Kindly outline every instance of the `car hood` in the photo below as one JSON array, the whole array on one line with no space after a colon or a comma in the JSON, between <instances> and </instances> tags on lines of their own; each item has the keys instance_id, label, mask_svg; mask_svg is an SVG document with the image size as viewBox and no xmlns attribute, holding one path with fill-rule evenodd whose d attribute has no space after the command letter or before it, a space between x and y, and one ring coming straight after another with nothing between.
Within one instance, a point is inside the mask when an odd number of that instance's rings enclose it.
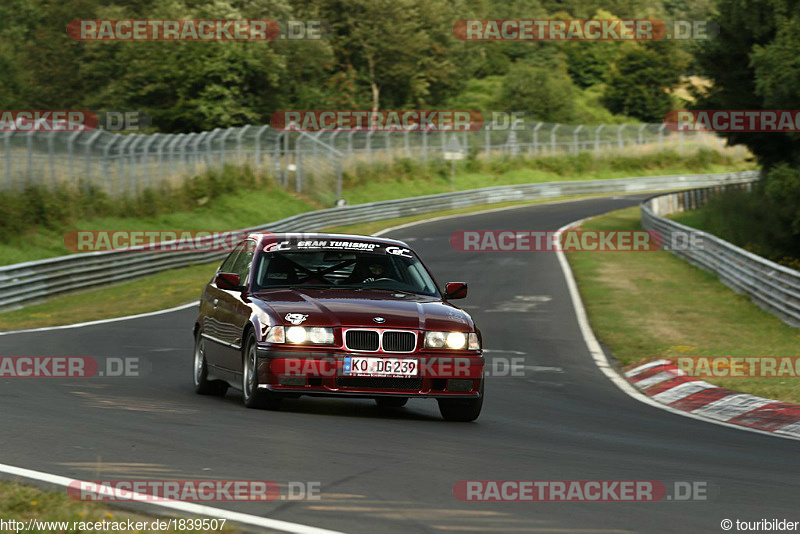
<instances>
[{"instance_id":1,"label":"car hood","mask_svg":"<svg viewBox=\"0 0 800 534\"><path fill-rule=\"evenodd\" d=\"M301 324L305 326L362 326L421 330L474 331L474 325L469 315L455 306L443 302L437 298L384 291L306 290L272 290L253 295L265 309L271 311L277 324ZM376 317L384 318L383 322L374 321Z\"/></svg>"}]
</instances>

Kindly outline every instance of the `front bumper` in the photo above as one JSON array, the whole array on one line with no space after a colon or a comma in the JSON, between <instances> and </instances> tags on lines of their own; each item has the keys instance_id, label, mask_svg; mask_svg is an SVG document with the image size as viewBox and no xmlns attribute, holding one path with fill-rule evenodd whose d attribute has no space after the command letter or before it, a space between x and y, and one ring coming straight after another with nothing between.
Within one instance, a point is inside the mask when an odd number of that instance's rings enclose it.
<instances>
[{"instance_id":1,"label":"front bumper","mask_svg":"<svg viewBox=\"0 0 800 534\"><path fill-rule=\"evenodd\" d=\"M479 398L484 372L484 359L479 352L460 353L448 352L382 353L359 354L336 350L275 350L269 346L259 346L257 367L260 389L295 395L364 397L392 396L396 397L461 398ZM374 357L413 358L417 360L419 367L418 375L413 377L372 377L348 375L344 373L344 357L358 355Z\"/></svg>"}]
</instances>

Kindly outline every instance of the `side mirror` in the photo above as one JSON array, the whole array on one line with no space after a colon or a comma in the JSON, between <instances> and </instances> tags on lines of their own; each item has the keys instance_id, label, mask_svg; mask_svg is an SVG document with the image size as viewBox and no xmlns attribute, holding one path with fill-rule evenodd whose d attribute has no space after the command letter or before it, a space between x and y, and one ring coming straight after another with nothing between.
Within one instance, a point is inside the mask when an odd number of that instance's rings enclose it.
<instances>
[{"instance_id":1,"label":"side mirror","mask_svg":"<svg viewBox=\"0 0 800 534\"><path fill-rule=\"evenodd\" d=\"M231 290L241 290L242 288L240 285L240 278L238 274L232 273L227 273L221 272L216 274L215 283L220 289Z\"/></svg>"},{"instance_id":2,"label":"side mirror","mask_svg":"<svg viewBox=\"0 0 800 534\"><path fill-rule=\"evenodd\" d=\"M461 299L466 297L468 292L468 286L466 282L449 282L445 284L445 298L450 300L455 299Z\"/></svg>"}]
</instances>

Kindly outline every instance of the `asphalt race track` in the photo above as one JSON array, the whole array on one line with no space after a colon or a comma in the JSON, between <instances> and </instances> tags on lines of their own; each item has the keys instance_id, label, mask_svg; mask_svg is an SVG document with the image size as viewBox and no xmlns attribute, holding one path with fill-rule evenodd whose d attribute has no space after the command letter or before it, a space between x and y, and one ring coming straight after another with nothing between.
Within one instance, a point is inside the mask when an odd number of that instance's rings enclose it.
<instances>
[{"instance_id":1,"label":"asphalt race track","mask_svg":"<svg viewBox=\"0 0 800 534\"><path fill-rule=\"evenodd\" d=\"M525 377L488 377L483 415L473 424L442 422L435 401L411 400L406 408L384 413L370 400L304 398L286 401L281 412L247 410L233 389L224 399L194 395L192 385L192 327L196 308L137 319L80 328L0 336L0 356L90 356L97 359L138 357L146 369L140 378L44 379L1 379L0 463L86 480L151 479L206 479L320 481L321 500L260 503L213 503L215 507L350 533L705 532L721 532L721 520L800 519L800 442L728 428L672 414L641 403L624 394L597 369L581 336L562 273L555 253L459 253L450 248L449 237L456 230L554 230L572 221L637 203L641 197L615 197L522 208L438 221L400 229L388 235L409 241L440 282L463 280L470 282L470 296L461 302L482 328L489 366L494 358L524 357ZM646 480L707 482L712 489L709 501L608 503L461 502L453 496L453 486L460 480Z\"/></svg>"}]
</instances>

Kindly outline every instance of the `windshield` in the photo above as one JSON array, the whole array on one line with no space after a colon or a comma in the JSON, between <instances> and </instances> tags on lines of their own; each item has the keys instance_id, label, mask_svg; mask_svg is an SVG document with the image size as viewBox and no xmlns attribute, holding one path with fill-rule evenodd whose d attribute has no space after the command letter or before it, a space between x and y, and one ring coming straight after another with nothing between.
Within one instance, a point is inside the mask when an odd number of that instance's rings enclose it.
<instances>
[{"instance_id":1,"label":"windshield","mask_svg":"<svg viewBox=\"0 0 800 534\"><path fill-rule=\"evenodd\" d=\"M259 290L290 287L360 289L395 291L431 296L439 296L435 284L421 262L414 257L375 252L290 251L284 252L277 252L262 253L256 267L254 281L254 289Z\"/></svg>"}]
</instances>

